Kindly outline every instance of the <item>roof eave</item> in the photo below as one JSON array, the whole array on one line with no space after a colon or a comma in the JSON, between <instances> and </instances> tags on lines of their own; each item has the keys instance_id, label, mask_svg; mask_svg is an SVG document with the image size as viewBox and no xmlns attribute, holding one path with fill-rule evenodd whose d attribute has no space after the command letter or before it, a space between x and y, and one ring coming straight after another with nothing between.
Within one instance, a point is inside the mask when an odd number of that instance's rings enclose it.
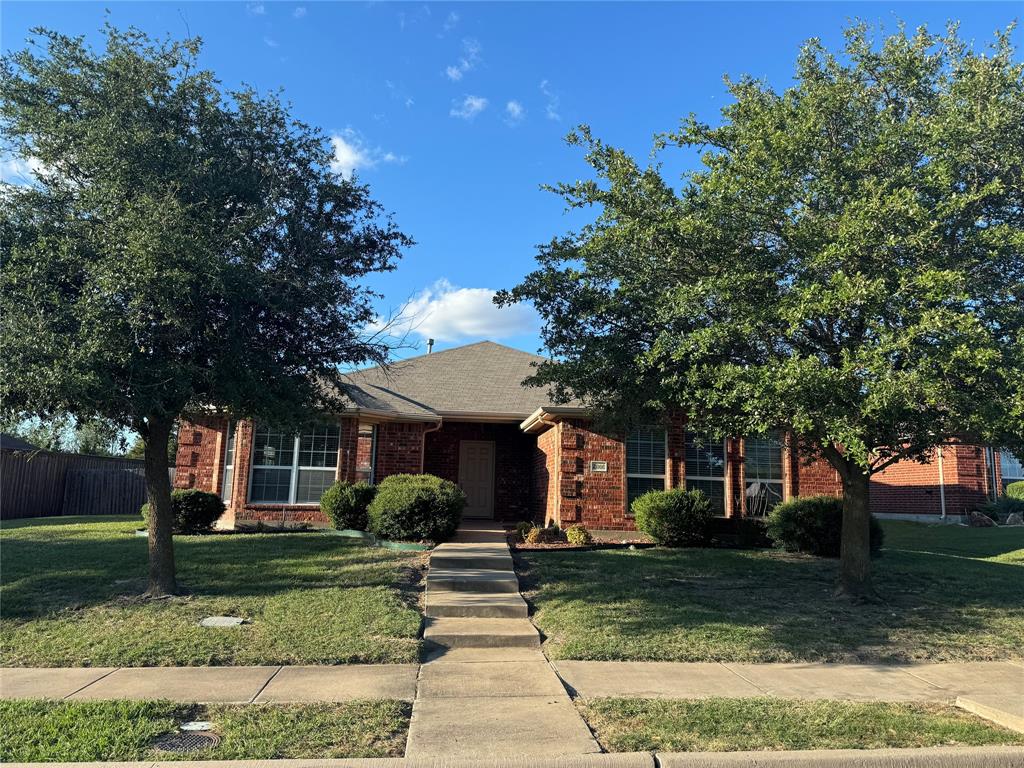
<instances>
[{"instance_id":1,"label":"roof eave","mask_svg":"<svg viewBox=\"0 0 1024 768\"><path fill-rule=\"evenodd\" d=\"M590 413L587 408L576 406L543 406L538 408L519 424L522 431L532 434L543 430L543 428L565 418L586 416Z\"/></svg>"}]
</instances>

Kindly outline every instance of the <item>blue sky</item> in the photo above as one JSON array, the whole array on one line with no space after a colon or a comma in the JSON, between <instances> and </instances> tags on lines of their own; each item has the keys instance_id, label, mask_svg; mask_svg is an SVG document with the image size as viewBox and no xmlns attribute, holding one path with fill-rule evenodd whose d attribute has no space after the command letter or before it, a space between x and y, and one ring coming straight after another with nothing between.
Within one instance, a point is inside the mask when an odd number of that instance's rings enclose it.
<instances>
[{"instance_id":1,"label":"blue sky","mask_svg":"<svg viewBox=\"0 0 1024 768\"><path fill-rule=\"evenodd\" d=\"M435 336L437 349L487 338L535 352L539 345L535 318L528 308L499 312L488 302L492 290L513 285L532 268L536 245L581 223L539 185L587 176L580 153L561 140L574 124L589 123L600 138L646 156L654 132L672 129L691 110L713 123L726 98L722 75L750 74L786 88L800 42L814 35L835 47L847 20L856 17L894 29L898 19L939 29L950 19L960 19L963 36L984 45L1021 10L1013 3L406 3L264 2L3 3L0 42L5 51L21 46L30 26L43 25L97 40L106 7L115 26L135 25L152 33L203 37L202 65L214 70L227 88L249 83L263 92L282 87L297 117L320 127L334 140L338 170L357 173L416 243L394 272L370 281L384 295L383 312L408 303L418 322L412 338ZM684 170L690 158L672 157L669 167L673 176Z\"/></svg>"}]
</instances>

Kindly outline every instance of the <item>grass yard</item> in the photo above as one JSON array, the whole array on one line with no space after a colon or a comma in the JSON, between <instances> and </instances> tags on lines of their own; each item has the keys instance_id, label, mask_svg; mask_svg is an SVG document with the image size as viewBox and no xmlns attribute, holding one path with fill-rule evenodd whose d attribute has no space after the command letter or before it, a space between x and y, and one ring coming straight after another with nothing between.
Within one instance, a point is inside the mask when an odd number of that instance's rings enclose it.
<instances>
[{"instance_id":1,"label":"grass yard","mask_svg":"<svg viewBox=\"0 0 1024 768\"><path fill-rule=\"evenodd\" d=\"M26 700L0 702L0 762L35 762L196 760L303 758L387 757L403 755L411 709L410 704L394 701L360 701L337 704L283 705L183 705L160 701L122 701L66 702ZM157 737L175 731L180 724L191 720L208 720L222 741L214 748L182 755L153 750L150 743Z\"/></svg>"},{"instance_id":2,"label":"grass yard","mask_svg":"<svg viewBox=\"0 0 1024 768\"><path fill-rule=\"evenodd\" d=\"M315 533L224 535L174 537L179 581L189 595L156 601L139 598L146 585L147 541L135 535L140 518L53 518L4 522L0 535L3 563L0 591L0 663L4 666L134 666L383 663L416 662L420 621L417 586L423 556L370 547L344 539ZM251 622L235 628L201 628L198 621L210 615L241 616Z\"/></svg>"},{"instance_id":3,"label":"grass yard","mask_svg":"<svg viewBox=\"0 0 1024 768\"><path fill-rule=\"evenodd\" d=\"M519 561L524 589L535 610L534 620L546 635L545 650L552 658L597 660L728 661L755 662L802 661L873 662L1000 660L1024 657L1020 640L1024 633L1024 528L972 529L886 521L886 547L873 564L875 584L884 602L858 606L832 598L838 562L771 550L665 549L521 553Z\"/></svg>"},{"instance_id":4,"label":"grass yard","mask_svg":"<svg viewBox=\"0 0 1024 768\"><path fill-rule=\"evenodd\" d=\"M1007 745L1024 744L1024 735L1000 727L950 706L894 703L833 701L800 701L769 698L746 699L658 700L632 699L595 699L578 702L578 707L604 748L611 752L656 751L670 752L703 751L844 749L869 749L909 747Z\"/></svg>"}]
</instances>

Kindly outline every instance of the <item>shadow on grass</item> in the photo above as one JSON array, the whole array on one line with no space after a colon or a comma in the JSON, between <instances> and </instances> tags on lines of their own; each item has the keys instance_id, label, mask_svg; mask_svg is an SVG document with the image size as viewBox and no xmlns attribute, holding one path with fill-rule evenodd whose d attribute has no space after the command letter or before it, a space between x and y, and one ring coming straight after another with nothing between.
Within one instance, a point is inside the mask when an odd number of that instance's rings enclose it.
<instances>
[{"instance_id":1,"label":"shadow on grass","mask_svg":"<svg viewBox=\"0 0 1024 768\"><path fill-rule=\"evenodd\" d=\"M28 619L68 609L79 609L137 595L145 588L147 572L147 541L133 533L138 522L106 519L86 529L74 527L83 520L79 517L64 524L53 519L32 525L4 526L2 534L3 568L2 604L0 614L5 619ZM346 588L408 586L394 584L394 567L400 557L388 551L314 533L174 537L179 582L190 595L209 597L266 597L291 591Z\"/></svg>"},{"instance_id":2,"label":"shadow on grass","mask_svg":"<svg viewBox=\"0 0 1024 768\"><path fill-rule=\"evenodd\" d=\"M552 654L560 658L701 661L819 661L902 662L925 659L957 660L1020 657L1019 638L1024 632L1024 604L1020 590L1022 568L1011 564L971 559L956 559L926 552L887 552L873 562L875 585L883 599L879 604L855 605L833 597L838 562L779 552L695 549L642 551L532 552L519 557L523 585Z\"/></svg>"}]
</instances>

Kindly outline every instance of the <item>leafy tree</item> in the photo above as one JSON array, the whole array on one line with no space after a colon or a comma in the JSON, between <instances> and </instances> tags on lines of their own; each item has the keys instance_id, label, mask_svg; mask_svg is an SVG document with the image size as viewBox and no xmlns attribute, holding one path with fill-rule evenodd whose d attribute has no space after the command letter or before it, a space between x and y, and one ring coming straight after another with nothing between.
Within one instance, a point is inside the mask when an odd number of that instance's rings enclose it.
<instances>
[{"instance_id":1,"label":"leafy tree","mask_svg":"<svg viewBox=\"0 0 1024 768\"><path fill-rule=\"evenodd\" d=\"M0 431L19 437L43 450L104 456L114 456L123 454L125 442L121 429L111 421L103 418L77 419L66 413L58 414L46 419L15 413L0 417Z\"/></svg>"},{"instance_id":2,"label":"leafy tree","mask_svg":"<svg viewBox=\"0 0 1024 768\"><path fill-rule=\"evenodd\" d=\"M5 245L0 283L3 360L0 366L0 397L9 407L41 415L64 411L83 418L100 416L138 433L145 443L147 490L155 512L149 517L150 595L176 591L167 449L174 419L214 407L291 424L337 402L338 366L387 360L387 343L362 331L373 318L372 295L358 280L368 273L391 269L409 239L394 227L363 185L332 173L330 146L321 132L295 120L276 96L260 96L250 88L224 92L211 72L198 68L199 40L154 40L138 30L105 27L105 50L95 51L81 39L38 28L28 48L5 55L0 66L0 120L11 151L37 168L32 185L1 188L0 234Z\"/></svg>"},{"instance_id":3,"label":"leafy tree","mask_svg":"<svg viewBox=\"0 0 1024 768\"><path fill-rule=\"evenodd\" d=\"M570 135L568 143L584 147L596 179L555 186L572 209L594 206L599 212L592 223L539 249L539 268L497 301L534 301L544 320L543 339L558 361L540 366L532 382L552 385L559 396L577 395L599 412L635 418L638 412L681 407L696 429L716 434L755 434L782 427L796 435L807 455L827 458L843 480L844 500L839 592L860 598L872 595L869 567L869 479L899 459L924 460L935 446L953 438L1019 446L1024 416L1024 80L1007 30L982 54L963 44L954 25L943 35L902 29L876 44L863 24L846 29L844 51L832 52L813 39L800 50L793 86L782 92L749 78L726 82L733 100L714 127L690 115L676 132L656 137L655 148L702 153L678 191L663 177L660 163L642 167L626 153L597 140L585 125Z\"/></svg>"},{"instance_id":4,"label":"leafy tree","mask_svg":"<svg viewBox=\"0 0 1024 768\"><path fill-rule=\"evenodd\" d=\"M174 466L176 460L178 431L176 425L172 427L167 447L167 460L168 466ZM142 459L145 455L145 443L140 437L136 437L125 452L125 458Z\"/></svg>"}]
</instances>

